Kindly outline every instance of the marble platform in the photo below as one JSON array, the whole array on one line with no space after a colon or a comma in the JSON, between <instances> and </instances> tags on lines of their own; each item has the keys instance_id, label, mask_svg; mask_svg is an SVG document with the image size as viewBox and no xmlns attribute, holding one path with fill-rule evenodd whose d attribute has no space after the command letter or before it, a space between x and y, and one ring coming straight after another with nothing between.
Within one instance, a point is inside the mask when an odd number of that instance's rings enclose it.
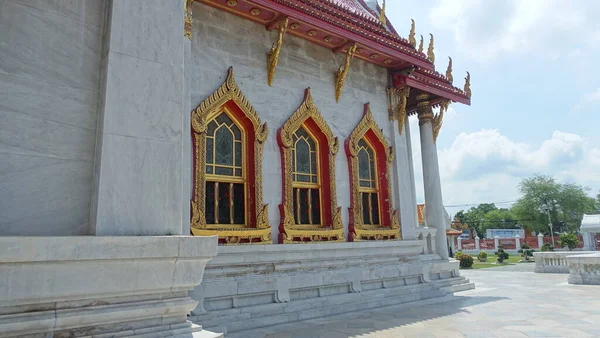
<instances>
[{"instance_id":1,"label":"marble platform","mask_svg":"<svg viewBox=\"0 0 600 338\"><path fill-rule=\"evenodd\" d=\"M535 266L535 273L569 273L569 267L567 257L575 255L590 254L595 253L592 251L552 251L548 252L534 252Z\"/></svg>"},{"instance_id":2,"label":"marble platform","mask_svg":"<svg viewBox=\"0 0 600 338\"><path fill-rule=\"evenodd\" d=\"M424 240L404 241L274 245L219 247L217 256L207 265L203 283L192 292L191 297L200 302L189 319L211 331L228 333L266 326L329 316L347 312L369 309L440 297L456 291L473 288L472 284L459 275L457 261L442 260L436 255L422 255Z\"/></svg>"},{"instance_id":3,"label":"marble platform","mask_svg":"<svg viewBox=\"0 0 600 338\"><path fill-rule=\"evenodd\" d=\"M162 237L106 237L82 236L78 237L0 237L0 337L25 336L29 337L68 336L145 336L151 333L155 336L218 337L222 335L204 331L187 320L187 315L197 306L197 302L188 296L188 292L202 282L204 267L217 253L217 237L166 236Z\"/></svg>"},{"instance_id":4,"label":"marble platform","mask_svg":"<svg viewBox=\"0 0 600 338\"><path fill-rule=\"evenodd\" d=\"M573 284L577 284L600 285L600 252L594 252L596 253L581 254L568 256L567 258L569 273L568 283Z\"/></svg>"}]
</instances>

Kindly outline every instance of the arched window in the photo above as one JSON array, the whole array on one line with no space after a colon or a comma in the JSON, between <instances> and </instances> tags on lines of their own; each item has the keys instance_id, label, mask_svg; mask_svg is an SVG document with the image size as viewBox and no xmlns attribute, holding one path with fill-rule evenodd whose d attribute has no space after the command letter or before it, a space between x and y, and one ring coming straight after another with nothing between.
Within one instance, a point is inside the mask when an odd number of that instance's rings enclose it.
<instances>
[{"instance_id":1,"label":"arched window","mask_svg":"<svg viewBox=\"0 0 600 338\"><path fill-rule=\"evenodd\" d=\"M304 101L298 109L278 131L278 139L281 150L282 160L283 200L280 206L281 219L280 230L280 243L300 243L318 241L344 241L343 228L341 216L341 208L337 206L337 200L335 190L335 156L339 148L337 140L314 104L308 88L305 92Z\"/></svg>"},{"instance_id":2,"label":"arched window","mask_svg":"<svg viewBox=\"0 0 600 338\"><path fill-rule=\"evenodd\" d=\"M218 235L220 244L233 244L262 242L271 243L271 231L268 221L268 207L262 203L262 149L267 136L267 124L261 124L260 118L239 89L230 68L225 83L214 93L197 107L192 113L192 137L194 152L194 181L193 198L191 204L191 234L203 236Z\"/></svg>"},{"instance_id":3,"label":"arched window","mask_svg":"<svg viewBox=\"0 0 600 338\"><path fill-rule=\"evenodd\" d=\"M392 200L390 176L389 172L393 155L392 148L388 144L383 134L376 124L367 103L362 119L346 141L345 146L350 172L350 187L351 199L349 233L350 241L369 240L400 239L398 212L392 209Z\"/></svg>"}]
</instances>

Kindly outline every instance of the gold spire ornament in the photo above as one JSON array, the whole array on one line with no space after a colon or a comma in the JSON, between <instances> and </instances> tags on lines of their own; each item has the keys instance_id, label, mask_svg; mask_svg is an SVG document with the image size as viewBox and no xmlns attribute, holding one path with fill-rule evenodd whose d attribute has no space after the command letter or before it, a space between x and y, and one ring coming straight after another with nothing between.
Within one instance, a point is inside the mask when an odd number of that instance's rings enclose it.
<instances>
[{"instance_id":1,"label":"gold spire ornament","mask_svg":"<svg viewBox=\"0 0 600 338\"><path fill-rule=\"evenodd\" d=\"M379 19L381 23L385 26L386 24L386 17L385 13L386 7L386 2L387 1L383 0L383 3L381 8L380 15Z\"/></svg>"},{"instance_id":2,"label":"gold spire ornament","mask_svg":"<svg viewBox=\"0 0 600 338\"><path fill-rule=\"evenodd\" d=\"M428 60L432 63L435 63L434 44L434 38L433 34L430 33L430 42L428 47L427 56Z\"/></svg>"},{"instance_id":3,"label":"gold spire ornament","mask_svg":"<svg viewBox=\"0 0 600 338\"><path fill-rule=\"evenodd\" d=\"M449 58L449 63L446 72L446 79L451 83L453 82L452 67L452 59L451 57L447 57Z\"/></svg>"},{"instance_id":4,"label":"gold spire ornament","mask_svg":"<svg viewBox=\"0 0 600 338\"><path fill-rule=\"evenodd\" d=\"M283 37L287 30L288 24L288 18L286 17L280 21L279 25L279 29L277 41L273 45L267 55L267 75L268 85L271 86L274 78L280 52L283 41Z\"/></svg>"},{"instance_id":5,"label":"gold spire ornament","mask_svg":"<svg viewBox=\"0 0 600 338\"><path fill-rule=\"evenodd\" d=\"M465 78L465 82L464 89L463 89L466 94L469 98L471 97L470 78L470 74L467 70L467 75Z\"/></svg>"},{"instance_id":6,"label":"gold spire ornament","mask_svg":"<svg viewBox=\"0 0 600 338\"><path fill-rule=\"evenodd\" d=\"M421 53L423 53L424 41L422 34L421 36L420 34L420 43L418 48L418 52Z\"/></svg>"},{"instance_id":7,"label":"gold spire ornament","mask_svg":"<svg viewBox=\"0 0 600 338\"><path fill-rule=\"evenodd\" d=\"M438 142L437 141L437 138L441 129L443 122L443 118L445 111L446 113L451 102L448 100L444 100L440 105L440 109L439 113L434 116L432 121L433 131L433 135L434 143Z\"/></svg>"},{"instance_id":8,"label":"gold spire ornament","mask_svg":"<svg viewBox=\"0 0 600 338\"><path fill-rule=\"evenodd\" d=\"M192 29L193 17L192 6L193 0L186 0L184 6L184 34L188 39L192 40Z\"/></svg>"},{"instance_id":9,"label":"gold spire ornament","mask_svg":"<svg viewBox=\"0 0 600 338\"><path fill-rule=\"evenodd\" d=\"M408 98L410 94L410 86L406 86L402 88L388 88L387 92L388 96L388 102L389 120L397 120L398 126L398 130L400 135L402 134L404 125L406 120L407 113L406 109Z\"/></svg>"},{"instance_id":10,"label":"gold spire ornament","mask_svg":"<svg viewBox=\"0 0 600 338\"><path fill-rule=\"evenodd\" d=\"M356 51L357 47L356 43L348 48L346 55L344 64L340 66L338 70L335 74L335 96L336 102L340 102L339 101L344 84L347 75L350 68L350 62Z\"/></svg>"},{"instance_id":11,"label":"gold spire ornament","mask_svg":"<svg viewBox=\"0 0 600 338\"><path fill-rule=\"evenodd\" d=\"M412 18L411 20L411 27L409 35L409 43L414 47L412 48L416 47L415 30L415 22Z\"/></svg>"}]
</instances>

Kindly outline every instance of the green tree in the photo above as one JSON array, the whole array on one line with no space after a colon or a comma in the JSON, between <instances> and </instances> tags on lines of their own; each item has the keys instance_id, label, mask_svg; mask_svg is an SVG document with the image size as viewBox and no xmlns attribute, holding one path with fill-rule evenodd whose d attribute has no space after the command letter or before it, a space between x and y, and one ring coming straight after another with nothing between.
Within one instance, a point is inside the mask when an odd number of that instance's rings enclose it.
<instances>
[{"instance_id":1,"label":"green tree","mask_svg":"<svg viewBox=\"0 0 600 338\"><path fill-rule=\"evenodd\" d=\"M550 209L550 215L554 230L560 230L562 223L566 229L561 229L564 231L569 231L573 232L577 231L581 221L583 213L593 212L596 208L595 199L587 195L588 189L584 187L573 183L561 184L551 177L542 175L535 175L532 177L523 179L519 185L519 189L522 196L512 208L511 210L513 214L526 228L539 233L550 234L550 229L548 225L548 217L546 212L542 209L542 205L547 205Z\"/></svg>"},{"instance_id":2,"label":"green tree","mask_svg":"<svg viewBox=\"0 0 600 338\"><path fill-rule=\"evenodd\" d=\"M485 220L486 228L505 229L513 229L517 228L515 218L511 210L504 208L500 209L489 211L485 216Z\"/></svg>"},{"instance_id":3,"label":"green tree","mask_svg":"<svg viewBox=\"0 0 600 338\"><path fill-rule=\"evenodd\" d=\"M568 234L561 234L560 237L560 242L561 248L568 247L569 251L572 251L572 249L576 248L579 242L578 237L574 234L570 233Z\"/></svg>"}]
</instances>

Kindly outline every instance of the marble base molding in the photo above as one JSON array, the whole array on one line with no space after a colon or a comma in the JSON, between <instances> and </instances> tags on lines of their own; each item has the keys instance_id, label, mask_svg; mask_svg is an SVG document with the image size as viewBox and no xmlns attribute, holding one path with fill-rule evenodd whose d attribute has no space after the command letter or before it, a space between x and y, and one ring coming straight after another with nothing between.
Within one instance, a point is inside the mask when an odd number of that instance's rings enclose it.
<instances>
[{"instance_id":1,"label":"marble base molding","mask_svg":"<svg viewBox=\"0 0 600 338\"><path fill-rule=\"evenodd\" d=\"M459 276L458 262L442 260L436 255L422 255L424 241L414 240L410 241L386 241L312 244L296 245L292 244L225 247L220 245L218 255L206 267L203 283L191 293L192 298L199 301L198 307L192 312L191 320L212 331L230 333L259 327L318 318L347 312L417 301L444 296L453 291L453 286L462 284L469 289L473 285Z\"/></svg>"},{"instance_id":2,"label":"marble base molding","mask_svg":"<svg viewBox=\"0 0 600 338\"><path fill-rule=\"evenodd\" d=\"M577 284L600 285L600 252L589 254L580 254L568 256L567 259L569 274L568 282L571 284Z\"/></svg>"},{"instance_id":3,"label":"marble base molding","mask_svg":"<svg viewBox=\"0 0 600 338\"><path fill-rule=\"evenodd\" d=\"M217 254L217 237L168 236L162 237L105 237L84 236L78 237L0 237L0 337L22 335L46 337L49 333L60 336L122 335L129 336L144 335L150 333L167 336L219 337L187 321L187 315L197 306L197 302L188 296L188 291L201 283L205 264Z\"/></svg>"}]
</instances>

